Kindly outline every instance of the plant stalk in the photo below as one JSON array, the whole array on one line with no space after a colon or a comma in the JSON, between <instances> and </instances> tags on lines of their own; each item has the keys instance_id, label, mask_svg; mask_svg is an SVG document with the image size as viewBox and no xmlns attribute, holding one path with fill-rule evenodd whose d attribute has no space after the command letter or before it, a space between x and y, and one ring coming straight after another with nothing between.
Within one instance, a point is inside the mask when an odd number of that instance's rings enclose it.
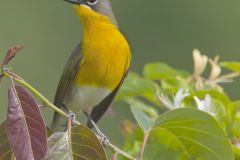
<instances>
[{"instance_id":1,"label":"plant stalk","mask_svg":"<svg viewBox=\"0 0 240 160\"><path fill-rule=\"evenodd\" d=\"M18 76L11 76L16 74L8 72L7 72L3 70L1 72L3 75L4 76L14 80L18 83L25 87L38 97L38 98L42 100L45 105L51 108L55 111L57 112L66 118L69 118L69 115L56 106L52 103L46 98L38 91L32 86L25 81L21 78ZM130 160L137 160L137 159L131 156L114 145L110 143L109 146L110 147L112 148L114 152L116 152L121 155ZM81 123L77 121L74 121L74 123L76 123L78 125ZM98 136L97 136L98 138L100 137Z\"/></svg>"}]
</instances>

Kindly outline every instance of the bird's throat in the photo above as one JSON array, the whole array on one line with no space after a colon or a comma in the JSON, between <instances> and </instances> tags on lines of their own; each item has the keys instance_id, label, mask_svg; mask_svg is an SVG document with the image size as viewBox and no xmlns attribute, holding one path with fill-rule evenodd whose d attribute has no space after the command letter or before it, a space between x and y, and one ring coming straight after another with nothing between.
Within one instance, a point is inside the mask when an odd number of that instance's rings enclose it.
<instances>
[{"instance_id":1,"label":"bird's throat","mask_svg":"<svg viewBox=\"0 0 240 160\"><path fill-rule=\"evenodd\" d=\"M80 71L77 75L75 80L75 84L80 87L81 86L86 86L101 87L112 90L116 88L125 74L129 66L130 62L130 50L127 42L125 38L115 25L111 21L107 16L103 16L96 12L83 6L77 6L76 10L81 19L83 27L83 31L82 50L83 57Z\"/></svg>"}]
</instances>

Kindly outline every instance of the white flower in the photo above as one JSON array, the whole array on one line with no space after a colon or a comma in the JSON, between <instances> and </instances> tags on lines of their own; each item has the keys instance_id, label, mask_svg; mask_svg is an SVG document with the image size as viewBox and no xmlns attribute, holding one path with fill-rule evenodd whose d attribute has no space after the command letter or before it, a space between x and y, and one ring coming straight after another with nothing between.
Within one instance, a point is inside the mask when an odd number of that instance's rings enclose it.
<instances>
[{"instance_id":1,"label":"white flower","mask_svg":"<svg viewBox=\"0 0 240 160\"><path fill-rule=\"evenodd\" d=\"M221 68L219 64L218 65L219 57L220 56L216 56L213 60L211 59L209 59L209 62L211 66L211 71L208 79L211 80L217 79L220 75L221 73Z\"/></svg>"},{"instance_id":2,"label":"white flower","mask_svg":"<svg viewBox=\"0 0 240 160\"><path fill-rule=\"evenodd\" d=\"M208 57L204 55L202 55L200 51L196 49L194 49L193 52L193 57L194 67L194 71L192 77L195 82L196 82L195 86L196 84L196 89L199 90L203 89L204 85L204 82L202 77L201 76L204 71L206 68L208 60Z\"/></svg>"},{"instance_id":3,"label":"white flower","mask_svg":"<svg viewBox=\"0 0 240 160\"><path fill-rule=\"evenodd\" d=\"M159 95L161 94L157 93L157 97L162 104L167 108L170 109L174 109L175 108L173 103L169 98L169 97L163 94Z\"/></svg>"},{"instance_id":4,"label":"white flower","mask_svg":"<svg viewBox=\"0 0 240 160\"><path fill-rule=\"evenodd\" d=\"M177 95L173 96L174 104L175 107L180 107L182 102L184 98L190 95L187 91L185 93L183 88L180 88L176 94Z\"/></svg>"},{"instance_id":5,"label":"white flower","mask_svg":"<svg viewBox=\"0 0 240 160\"><path fill-rule=\"evenodd\" d=\"M238 142L234 144L239 150L240 148L240 142Z\"/></svg>"},{"instance_id":6,"label":"white flower","mask_svg":"<svg viewBox=\"0 0 240 160\"><path fill-rule=\"evenodd\" d=\"M194 99L197 104L198 109L208 113L214 116L217 115L211 111L211 108L212 100L211 96L207 94L205 97L206 98L202 100L201 101L198 97L194 96Z\"/></svg>"},{"instance_id":7,"label":"white flower","mask_svg":"<svg viewBox=\"0 0 240 160\"><path fill-rule=\"evenodd\" d=\"M181 88L180 88L176 94L177 95L173 96L173 100L170 100L168 96L166 96L163 94L159 95L159 94L157 95L158 99L162 102L164 106L170 109L174 109L181 108L182 106L181 104L185 97L189 96L189 93L183 90L185 89Z\"/></svg>"},{"instance_id":8,"label":"white flower","mask_svg":"<svg viewBox=\"0 0 240 160\"><path fill-rule=\"evenodd\" d=\"M197 78L201 76L201 75L204 71L207 65L208 60L207 56L201 54L201 53L198 49L194 49L193 52L194 69L194 73L193 74L195 78Z\"/></svg>"}]
</instances>

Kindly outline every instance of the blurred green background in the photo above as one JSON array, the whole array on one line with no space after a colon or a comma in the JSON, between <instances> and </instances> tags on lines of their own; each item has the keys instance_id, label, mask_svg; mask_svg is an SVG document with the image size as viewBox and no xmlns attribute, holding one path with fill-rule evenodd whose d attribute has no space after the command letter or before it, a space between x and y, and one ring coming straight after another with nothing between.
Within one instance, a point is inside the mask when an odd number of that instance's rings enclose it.
<instances>
[{"instance_id":1,"label":"blurred green background","mask_svg":"<svg viewBox=\"0 0 240 160\"><path fill-rule=\"evenodd\" d=\"M240 0L194 0L154 0L150 1L142 0L112 0L113 7L121 29L123 33L127 36L132 48L133 59L132 64L132 70L140 72L145 62L163 61L175 67L192 71L192 49L197 48L208 56L213 57L217 54L221 56L221 60L240 60L240 20L239 18L240 12L239 8L240 4ZM10 0L0 0L0 59L2 59L5 52L8 48L16 44L25 44L25 48L21 52L10 65L15 71L47 97L52 100L61 73L66 60L73 49L81 39L81 25L78 18L70 5L61 0L31 0ZM119 132L117 129L119 120L128 118L130 114L126 105L122 104L114 108L117 112L117 116L113 121L109 122L109 118L105 117L101 122L101 126L113 141L120 143ZM6 120L7 96L7 92L8 80L4 80L3 84L0 85L0 121ZM227 91L234 99L239 98L240 93L239 80L235 84L227 85ZM52 113L48 110L44 109L44 114L49 124ZM108 123L114 124L110 129ZM111 132L114 128L117 132Z\"/></svg>"}]
</instances>

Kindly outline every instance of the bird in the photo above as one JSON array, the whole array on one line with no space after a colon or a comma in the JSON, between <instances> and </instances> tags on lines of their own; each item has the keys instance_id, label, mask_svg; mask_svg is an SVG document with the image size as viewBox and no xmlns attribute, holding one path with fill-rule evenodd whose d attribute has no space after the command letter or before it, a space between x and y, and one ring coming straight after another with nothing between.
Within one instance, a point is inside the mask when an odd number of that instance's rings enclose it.
<instances>
[{"instance_id":1,"label":"bird","mask_svg":"<svg viewBox=\"0 0 240 160\"><path fill-rule=\"evenodd\" d=\"M54 103L56 106L68 113L72 112L76 114L84 112L88 119L87 126L90 128L95 127L95 125L108 109L127 75L131 61L131 51L130 46L127 40L120 30L113 12L109 0L65 0L73 5L76 13L79 18L82 25L82 31L83 35L81 41L71 54L65 65L55 94ZM63 131L66 129L67 119L55 111L51 127L53 131Z\"/></svg>"}]
</instances>

